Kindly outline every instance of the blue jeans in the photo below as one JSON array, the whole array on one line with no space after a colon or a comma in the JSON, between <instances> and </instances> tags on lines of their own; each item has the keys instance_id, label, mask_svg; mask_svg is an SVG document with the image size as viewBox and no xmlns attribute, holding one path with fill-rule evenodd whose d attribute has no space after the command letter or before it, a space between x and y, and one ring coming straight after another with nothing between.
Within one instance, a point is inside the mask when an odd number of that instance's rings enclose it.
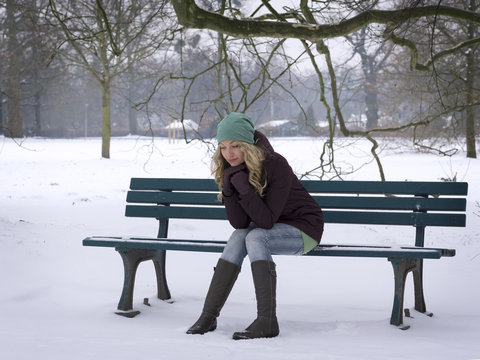
<instances>
[{"instance_id":1,"label":"blue jeans","mask_svg":"<svg viewBox=\"0 0 480 360\"><path fill-rule=\"evenodd\" d=\"M236 229L231 235L221 256L222 259L241 266L246 255L248 254L251 263L260 260L273 261L272 255L301 255L303 252L303 241L300 230L290 225L282 223L277 223L270 229L265 229L258 227L252 222L249 227L244 229Z\"/></svg>"}]
</instances>

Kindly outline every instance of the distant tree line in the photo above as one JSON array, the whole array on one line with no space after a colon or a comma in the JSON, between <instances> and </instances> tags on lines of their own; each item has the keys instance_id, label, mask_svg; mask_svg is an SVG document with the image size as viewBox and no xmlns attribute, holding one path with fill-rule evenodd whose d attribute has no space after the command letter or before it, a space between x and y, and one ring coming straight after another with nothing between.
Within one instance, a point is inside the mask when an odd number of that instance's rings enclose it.
<instances>
[{"instance_id":1,"label":"distant tree line","mask_svg":"<svg viewBox=\"0 0 480 360\"><path fill-rule=\"evenodd\" d=\"M213 11L204 4L198 4L193 0L172 0L179 22L187 28L215 31L225 38L243 39L248 42L259 42L270 38L273 42L296 38L302 44L317 74L320 103L324 106L329 127L329 138L325 143L318 169L330 177L341 177L341 171L336 168L334 158L335 141L339 136L364 138L372 143L371 153L378 166L381 179L386 179L378 152L378 136L403 133L412 138L414 147L444 155L450 155L458 151L458 139L465 145L467 157L476 158L476 129L478 125L479 94L478 89L478 46L480 39L478 28L480 21L479 4L473 0L440 2L411 0L385 2L377 0L353 1L317 1L299 0L296 5L280 6L267 0L254 1L248 13L244 13L230 1L220 1ZM355 79L359 80L356 89L362 92L364 99L359 116L360 122L352 122L343 105L355 100L346 89L351 89ZM352 57L344 62L345 76L342 77L334 57L335 47L331 39L347 41L352 45ZM327 71L319 66L320 61L326 66ZM448 141L438 141L439 135Z\"/></svg>"},{"instance_id":2,"label":"distant tree line","mask_svg":"<svg viewBox=\"0 0 480 360\"><path fill-rule=\"evenodd\" d=\"M288 126L270 127L273 135L321 136L327 138L326 154L335 137L363 136L375 143L374 136L405 136L411 138L416 147L446 155L453 153L457 147L465 146L468 157L476 157L476 132L479 126L479 5L473 0L433 2L425 1L392 1L384 14L384 3L377 1L334 1L312 2L299 0L296 8L275 8L275 1L236 1L96 0L0 0L0 132L9 137L39 136L56 137L102 136L102 157L110 157L110 136L137 135L162 136L169 119L192 119L200 125L196 131L184 132L187 139L213 137L217 122L230 111L246 111L253 117L259 126L275 120L289 120ZM317 26L323 33L310 38L298 32L301 26L291 27L295 23L305 26ZM248 20L249 34L244 34L242 28ZM331 163L326 155L322 166ZM229 19L230 28L223 24L224 19ZM197 15L190 19L186 13Z\"/></svg>"}]
</instances>

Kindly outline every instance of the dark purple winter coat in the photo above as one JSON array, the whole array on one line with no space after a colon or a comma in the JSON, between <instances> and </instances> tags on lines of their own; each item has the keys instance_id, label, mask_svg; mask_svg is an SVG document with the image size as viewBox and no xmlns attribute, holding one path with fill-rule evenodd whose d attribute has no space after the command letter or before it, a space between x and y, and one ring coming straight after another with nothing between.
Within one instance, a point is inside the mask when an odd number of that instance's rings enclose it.
<instances>
[{"instance_id":1,"label":"dark purple winter coat","mask_svg":"<svg viewBox=\"0 0 480 360\"><path fill-rule=\"evenodd\" d=\"M319 242L322 236L324 222L321 208L303 187L284 157L274 151L270 143L262 133L255 131L255 144L265 150L265 159L263 166L263 175L266 179L267 185L261 198L252 186L248 192L241 196L236 190L233 195L228 197L224 196L223 199L230 224L235 228L247 228L252 221L261 228L270 229L277 222L289 224L295 227Z\"/></svg>"}]
</instances>

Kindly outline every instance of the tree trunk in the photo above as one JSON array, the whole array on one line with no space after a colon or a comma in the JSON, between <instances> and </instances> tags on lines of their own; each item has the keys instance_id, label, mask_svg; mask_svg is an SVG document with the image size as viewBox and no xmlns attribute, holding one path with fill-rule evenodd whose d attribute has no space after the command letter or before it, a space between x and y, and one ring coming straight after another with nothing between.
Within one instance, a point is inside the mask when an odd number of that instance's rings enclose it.
<instances>
[{"instance_id":1,"label":"tree trunk","mask_svg":"<svg viewBox=\"0 0 480 360\"><path fill-rule=\"evenodd\" d=\"M133 66L130 54L129 55L129 59L128 74L129 80L128 89L129 111L128 115L129 121L129 133L133 135L138 134L138 126L136 114L136 110L134 106L136 99L136 88L135 79L134 66Z\"/></svg>"},{"instance_id":2,"label":"tree trunk","mask_svg":"<svg viewBox=\"0 0 480 360\"><path fill-rule=\"evenodd\" d=\"M475 63L475 52L474 48L471 48L467 55L467 77L466 81L467 89L467 97L466 120L466 136L467 158L476 158L476 143L475 139L476 135L475 128L475 113L479 106L473 106L475 77L476 64ZM473 39L475 37L476 27L472 22L468 24L469 39ZM475 1L471 0L470 5L470 10L476 10Z\"/></svg>"},{"instance_id":3,"label":"tree trunk","mask_svg":"<svg viewBox=\"0 0 480 360\"><path fill-rule=\"evenodd\" d=\"M102 84L102 158L110 158L110 151L111 129L111 115L110 98L111 94L110 83L106 82Z\"/></svg>"},{"instance_id":4,"label":"tree trunk","mask_svg":"<svg viewBox=\"0 0 480 360\"><path fill-rule=\"evenodd\" d=\"M36 88L34 96L34 135L37 136L41 136L42 134L41 117L41 113L40 94L40 90Z\"/></svg>"},{"instance_id":5,"label":"tree trunk","mask_svg":"<svg viewBox=\"0 0 480 360\"><path fill-rule=\"evenodd\" d=\"M7 107L8 111L7 122L7 126L5 132L7 136L15 138L21 138L24 136L22 119L21 114L21 88L20 65L20 58L19 45L17 39L17 25L15 19L15 13L14 9L15 5L13 0L7 0L6 4L7 22L8 40L7 45L8 57L7 80L6 95L8 103Z\"/></svg>"},{"instance_id":6,"label":"tree trunk","mask_svg":"<svg viewBox=\"0 0 480 360\"><path fill-rule=\"evenodd\" d=\"M36 0L31 0L32 14L32 20L33 36L34 40L32 43L32 79L34 95L34 127L33 131L35 136L40 136L42 131L40 106L42 86L40 75L40 61L39 48L41 41L38 30L38 20L39 14Z\"/></svg>"},{"instance_id":7,"label":"tree trunk","mask_svg":"<svg viewBox=\"0 0 480 360\"><path fill-rule=\"evenodd\" d=\"M14 73L10 73L9 76L10 78L8 82L7 95L7 111L8 111L6 132L5 133L8 137L17 138L23 138L24 135L23 130L23 124L21 114L21 104L20 81L20 77L18 73L16 77ZM13 67L17 67L14 64Z\"/></svg>"},{"instance_id":8,"label":"tree trunk","mask_svg":"<svg viewBox=\"0 0 480 360\"><path fill-rule=\"evenodd\" d=\"M134 135L138 134L138 126L136 112L135 108L134 108L132 103L130 103L129 108L129 133L133 135Z\"/></svg>"},{"instance_id":9,"label":"tree trunk","mask_svg":"<svg viewBox=\"0 0 480 360\"><path fill-rule=\"evenodd\" d=\"M467 97L466 120L466 136L467 158L476 158L476 146L475 115L475 111L478 107L472 105L474 96L473 94L474 90L473 88L474 80L474 69L475 65L474 56L474 52L472 50L467 57Z\"/></svg>"},{"instance_id":10,"label":"tree trunk","mask_svg":"<svg viewBox=\"0 0 480 360\"><path fill-rule=\"evenodd\" d=\"M4 130L5 124L4 126L3 109L3 96L0 95L0 135L3 134L4 134Z\"/></svg>"},{"instance_id":11,"label":"tree trunk","mask_svg":"<svg viewBox=\"0 0 480 360\"><path fill-rule=\"evenodd\" d=\"M366 74L365 94L366 110L367 123L366 124L367 129L371 129L378 128L378 102L377 95L376 76L372 74Z\"/></svg>"},{"instance_id":12,"label":"tree trunk","mask_svg":"<svg viewBox=\"0 0 480 360\"><path fill-rule=\"evenodd\" d=\"M365 94L366 116L367 120L366 125L366 129L373 129L378 127L378 107L377 84L377 79L376 75L378 70L376 64L376 55L369 55L365 47L366 38L367 38L366 30L365 28L359 33L359 37L356 43L358 48L357 52L361 58L362 66L362 70L365 78L364 89Z\"/></svg>"}]
</instances>

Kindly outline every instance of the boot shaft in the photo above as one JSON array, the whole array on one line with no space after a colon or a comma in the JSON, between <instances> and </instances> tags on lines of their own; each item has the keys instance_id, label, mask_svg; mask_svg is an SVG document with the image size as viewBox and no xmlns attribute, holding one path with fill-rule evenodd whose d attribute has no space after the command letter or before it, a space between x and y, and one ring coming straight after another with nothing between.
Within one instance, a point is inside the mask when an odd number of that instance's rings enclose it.
<instances>
[{"instance_id":1,"label":"boot shaft","mask_svg":"<svg viewBox=\"0 0 480 360\"><path fill-rule=\"evenodd\" d=\"M277 281L276 266L274 262L263 260L252 262L251 266L257 302L257 314L259 317L274 318L276 315L276 285Z\"/></svg>"},{"instance_id":2,"label":"boot shaft","mask_svg":"<svg viewBox=\"0 0 480 360\"><path fill-rule=\"evenodd\" d=\"M217 265L214 269L214 274L211 281L204 304L203 312L210 314L218 318L220 312L230 293L235 283L241 268L237 265L224 260L220 258L218 261Z\"/></svg>"}]
</instances>

